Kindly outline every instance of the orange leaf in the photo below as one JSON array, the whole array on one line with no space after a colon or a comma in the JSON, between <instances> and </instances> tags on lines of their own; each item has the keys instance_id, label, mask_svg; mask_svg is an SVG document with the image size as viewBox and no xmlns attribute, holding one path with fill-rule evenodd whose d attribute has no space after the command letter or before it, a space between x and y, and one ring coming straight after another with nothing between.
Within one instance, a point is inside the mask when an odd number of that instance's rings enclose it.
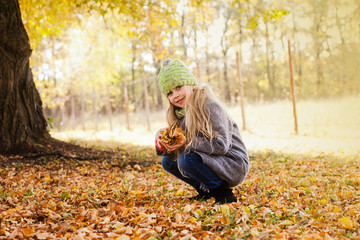
<instances>
[{"instance_id":1,"label":"orange leaf","mask_svg":"<svg viewBox=\"0 0 360 240\"><path fill-rule=\"evenodd\" d=\"M22 233L25 237L29 237L33 235L35 234L33 233L35 233L33 229L29 228L24 228L20 231L22 231Z\"/></svg>"},{"instance_id":2,"label":"orange leaf","mask_svg":"<svg viewBox=\"0 0 360 240\"><path fill-rule=\"evenodd\" d=\"M220 220L223 224L229 224L230 222L230 220L227 216L223 215Z\"/></svg>"}]
</instances>

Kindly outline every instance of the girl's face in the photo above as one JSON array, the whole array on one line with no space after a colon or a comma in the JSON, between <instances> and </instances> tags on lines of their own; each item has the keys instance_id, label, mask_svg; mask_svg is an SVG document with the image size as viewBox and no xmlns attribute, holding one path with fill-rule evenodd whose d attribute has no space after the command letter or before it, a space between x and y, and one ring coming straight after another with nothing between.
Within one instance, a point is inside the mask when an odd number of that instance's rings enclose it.
<instances>
[{"instance_id":1,"label":"girl's face","mask_svg":"<svg viewBox=\"0 0 360 240\"><path fill-rule=\"evenodd\" d=\"M188 102L193 91L193 86L185 85L183 86L178 86L170 90L169 95L168 93L168 98L171 104L172 104L177 107L182 108L184 108Z\"/></svg>"}]
</instances>

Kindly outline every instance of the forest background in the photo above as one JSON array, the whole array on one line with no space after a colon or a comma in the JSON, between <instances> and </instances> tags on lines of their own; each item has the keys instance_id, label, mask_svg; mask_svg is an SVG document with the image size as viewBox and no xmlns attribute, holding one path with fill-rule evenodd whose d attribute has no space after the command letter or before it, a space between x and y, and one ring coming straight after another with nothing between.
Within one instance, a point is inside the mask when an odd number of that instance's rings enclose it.
<instances>
[{"instance_id":1,"label":"forest background","mask_svg":"<svg viewBox=\"0 0 360 240\"><path fill-rule=\"evenodd\" d=\"M148 145L152 145L154 132L165 125L165 112L168 103L158 90L156 77L163 60L169 57L181 59L189 65L200 82L209 83L240 125L247 123L243 135L250 149L269 149L297 152L325 152L333 154L358 153L360 134L358 128L360 121L358 63L360 52L360 4L357 0L274 1L131 1L130 5L115 1L39 1L35 2L20 0L23 21L29 36L33 52L30 63L36 85L41 95L45 115L48 119L50 130L53 136L62 139L105 141L109 143L129 142ZM299 135L294 136L289 69L288 39L291 47L299 130ZM241 86L237 69L237 52L239 56L242 84L244 91L245 116L241 112Z\"/></svg>"}]
</instances>

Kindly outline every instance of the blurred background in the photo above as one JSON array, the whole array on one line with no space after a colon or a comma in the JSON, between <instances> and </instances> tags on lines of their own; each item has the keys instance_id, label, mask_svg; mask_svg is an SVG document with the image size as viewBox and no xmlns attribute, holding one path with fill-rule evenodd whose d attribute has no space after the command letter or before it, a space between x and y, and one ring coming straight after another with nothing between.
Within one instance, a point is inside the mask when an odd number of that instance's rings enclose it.
<instances>
[{"instance_id":1,"label":"blurred background","mask_svg":"<svg viewBox=\"0 0 360 240\"><path fill-rule=\"evenodd\" d=\"M240 127L247 147L251 150L268 150L312 154L353 155L360 156L360 82L359 78L360 36L360 2L356 0L294 0L288 1L242 0L184 0L180 1L142 0L125 1L121 0L67 0L19 0L23 21L29 36L33 51L30 62L36 85L41 95L45 115L48 119L50 132L56 138L75 141L85 140L90 144L102 143L114 146L121 143L152 145L157 128L166 126L165 113L169 101L157 89L157 74L164 58L178 58L188 64L200 82L209 83ZM296 132L290 80L293 76L297 124ZM289 69L289 51L291 55L292 75Z\"/></svg>"}]
</instances>

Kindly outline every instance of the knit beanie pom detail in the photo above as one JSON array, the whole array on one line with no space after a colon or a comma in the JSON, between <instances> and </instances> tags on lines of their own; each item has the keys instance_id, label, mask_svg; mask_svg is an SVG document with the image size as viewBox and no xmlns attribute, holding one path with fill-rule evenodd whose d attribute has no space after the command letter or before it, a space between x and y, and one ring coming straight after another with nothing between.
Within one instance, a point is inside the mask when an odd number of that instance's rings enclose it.
<instances>
[{"instance_id":1,"label":"knit beanie pom detail","mask_svg":"<svg viewBox=\"0 0 360 240\"><path fill-rule=\"evenodd\" d=\"M197 81L195 77L188 67L181 61L176 59L175 60L171 59L167 59L163 62L163 66L160 70L158 77L158 84L161 91L165 96L167 96L171 89L172 89L178 86L189 85L196 85Z\"/></svg>"}]
</instances>

